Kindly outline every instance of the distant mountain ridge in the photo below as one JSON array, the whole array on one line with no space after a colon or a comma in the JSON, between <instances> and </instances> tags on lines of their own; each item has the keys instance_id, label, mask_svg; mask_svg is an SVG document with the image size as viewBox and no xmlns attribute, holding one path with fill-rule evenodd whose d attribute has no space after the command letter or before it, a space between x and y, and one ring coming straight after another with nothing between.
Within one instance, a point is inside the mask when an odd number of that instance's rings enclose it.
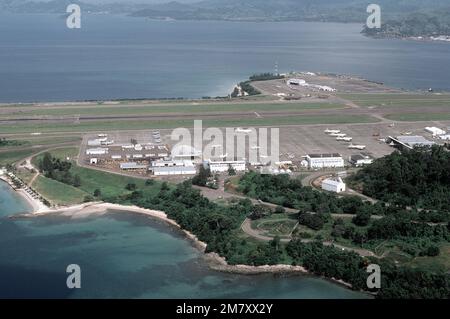
<instances>
[{"instance_id":1,"label":"distant mountain ridge","mask_svg":"<svg viewBox=\"0 0 450 319\"><path fill-rule=\"evenodd\" d=\"M366 11L367 5L373 2L369 0L205 0L189 4L185 4L174 1L161 4L145 4L129 3L117 0L117 3L91 4L87 2L72 0L55 0L48 2L37 2L29 0L1 0L0 9L4 12L41 13L63 13L69 3L78 3L84 11L128 14L137 17L145 17L155 19L200 20L259 21L318 21L341 22L353 22L364 23L368 15ZM403 18L412 13L428 13L443 9L450 9L450 0L378 0L376 1L382 8L382 20Z\"/></svg>"}]
</instances>

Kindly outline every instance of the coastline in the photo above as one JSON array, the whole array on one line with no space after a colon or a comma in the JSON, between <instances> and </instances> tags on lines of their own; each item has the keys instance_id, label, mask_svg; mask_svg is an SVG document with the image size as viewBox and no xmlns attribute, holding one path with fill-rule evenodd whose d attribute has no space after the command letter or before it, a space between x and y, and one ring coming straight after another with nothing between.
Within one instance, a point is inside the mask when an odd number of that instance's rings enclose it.
<instances>
[{"instance_id":1,"label":"coastline","mask_svg":"<svg viewBox=\"0 0 450 319\"><path fill-rule=\"evenodd\" d=\"M10 187L17 194L24 200L31 209L33 213L45 212L46 211L50 209L49 207L44 204L39 200L34 198L28 193L23 189L16 189L10 179L5 177L4 175L0 175L0 180L2 181Z\"/></svg>"},{"instance_id":2,"label":"coastline","mask_svg":"<svg viewBox=\"0 0 450 319\"><path fill-rule=\"evenodd\" d=\"M202 258L208 267L213 270L228 273L246 275L273 274L300 274L317 277L342 286L348 289L352 289L352 285L342 280L315 275L302 266L295 266L284 264L255 266L247 265L229 265L225 258L214 252L206 253L207 244L201 241L192 233L184 229L175 221L169 218L165 212L147 209L136 206L130 206L101 202L91 202L77 205L58 208L50 208L46 210L37 210L30 213L10 216L10 218L30 218L51 215L56 215L67 216L73 218L82 218L90 216L101 216L113 211L132 213L143 215L160 220L182 232L195 248L199 250L202 254ZM364 293L368 292L360 291Z\"/></svg>"}]
</instances>

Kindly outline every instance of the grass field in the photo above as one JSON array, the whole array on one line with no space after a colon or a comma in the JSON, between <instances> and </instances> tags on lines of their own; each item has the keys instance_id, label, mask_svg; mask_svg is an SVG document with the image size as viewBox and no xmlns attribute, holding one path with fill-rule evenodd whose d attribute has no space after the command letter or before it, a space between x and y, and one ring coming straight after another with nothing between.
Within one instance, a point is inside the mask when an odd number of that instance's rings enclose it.
<instances>
[{"instance_id":1,"label":"grass field","mask_svg":"<svg viewBox=\"0 0 450 319\"><path fill-rule=\"evenodd\" d=\"M52 204L61 205L71 205L75 204L82 203L85 197L88 193L80 189L74 187L39 175L33 184L33 188L46 199L50 201Z\"/></svg>"},{"instance_id":2,"label":"grass field","mask_svg":"<svg viewBox=\"0 0 450 319\"><path fill-rule=\"evenodd\" d=\"M403 93L381 94L338 94L339 97L349 100L360 106L366 107L373 106L391 107L396 106L419 107L450 107L450 94L419 94Z\"/></svg>"},{"instance_id":3,"label":"grass field","mask_svg":"<svg viewBox=\"0 0 450 319\"><path fill-rule=\"evenodd\" d=\"M37 124L23 123L12 125L4 125L0 126L0 133L25 133L40 132L44 133L53 132L75 132L98 131L129 130L158 129L185 127L193 127L194 119L188 119L184 120L119 120L93 121L77 123L51 123ZM249 126L268 126L289 125L322 124L340 124L363 123L377 123L379 120L373 117L364 115L355 115L351 116L345 115L307 115L303 116L294 116L263 118L247 118L225 119L203 120L203 127L226 127Z\"/></svg>"},{"instance_id":4,"label":"grass field","mask_svg":"<svg viewBox=\"0 0 450 319\"><path fill-rule=\"evenodd\" d=\"M397 121L408 121L412 122L417 121L445 121L450 120L450 112L448 113L427 113L423 112L425 113L414 113L396 114L392 114L384 116L387 119Z\"/></svg>"},{"instance_id":5,"label":"grass field","mask_svg":"<svg viewBox=\"0 0 450 319\"><path fill-rule=\"evenodd\" d=\"M93 116L97 115L148 115L160 113L184 113L193 114L197 113L201 114L219 112L235 112L239 111L246 112L271 111L290 111L314 109L334 109L343 108L346 106L339 104L318 102L316 103L260 103L256 104L246 103L227 103L205 104L201 103L179 104L161 104L136 106L134 105L125 106L109 105L96 105L80 107L66 106L56 106L49 108L35 109L22 109L16 112L5 114L4 118L11 118L27 116L68 116L89 115Z\"/></svg>"},{"instance_id":6,"label":"grass field","mask_svg":"<svg viewBox=\"0 0 450 319\"><path fill-rule=\"evenodd\" d=\"M413 267L418 268L427 269L433 271L440 271L444 270L448 272L450 269L450 244L447 243L440 246L441 252L439 256L433 257L416 257L406 264Z\"/></svg>"},{"instance_id":7,"label":"grass field","mask_svg":"<svg viewBox=\"0 0 450 319\"><path fill-rule=\"evenodd\" d=\"M4 166L10 164L12 164L20 160L40 151L42 149L26 149L24 150L13 150L4 152L0 152L0 166Z\"/></svg>"}]
</instances>

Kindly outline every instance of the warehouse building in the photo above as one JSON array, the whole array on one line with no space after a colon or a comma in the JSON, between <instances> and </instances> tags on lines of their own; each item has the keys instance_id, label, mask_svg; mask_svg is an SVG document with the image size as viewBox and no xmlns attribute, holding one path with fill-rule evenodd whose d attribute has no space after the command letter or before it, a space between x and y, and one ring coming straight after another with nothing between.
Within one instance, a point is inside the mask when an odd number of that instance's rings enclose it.
<instances>
[{"instance_id":1,"label":"warehouse building","mask_svg":"<svg viewBox=\"0 0 450 319\"><path fill-rule=\"evenodd\" d=\"M389 139L395 146L404 147L409 148L407 149L412 149L415 147L430 146L435 145L435 143L431 141L428 140L422 136L399 136L395 138L393 137L389 137Z\"/></svg>"},{"instance_id":2,"label":"warehouse building","mask_svg":"<svg viewBox=\"0 0 450 319\"><path fill-rule=\"evenodd\" d=\"M437 136L446 134L446 131L443 130L439 128L435 127L426 127L425 130L426 131L430 133L434 136Z\"/></svg>"},{"instance_id":3,"label":"warehouse building","mask_svg":"<svg viewBox=\"0 0 450 319\"><path fill-rule=\"evenodd\" d=\"M346 185L340 177L333 179L332 178L323 180L322 185L322 189L328 191L332 192L337 193L345 192L346 188Z\"/></svg>"},{"instance_id":4,"label":"warehouse building","mask_svg":"<svg viewBox=\"0 0 450 319\"><path fill-rule=\"evenodd\" d=\"M194 166L193 162L189 160L156 160L158 161L153 161L151 164L152 167L177 167L190 166Z\"/></svg>"},{"instance_id":5,"label":"warehouse building","mask_svg":"<svg viewBox=\"0 0 450 319\"><path fill-rule=\"evenodd\" d=\"M150 167L149 170L156 176L162 176L181 175L195 175L197 172L195 166L172 166L170 167Z\"/></svg>"},{"instance_id":6,"label":"warehouse building","mask_svg":"<svg viewBox=\"0 0 450 319\"><path fill-rule=\"evenodd\" d=\"M332 153L334 154L308 154L305 158L308 164L309 169L310 168L333 168L344 167L345 165L344 160L341 155L337 153Z\"/></svg>"},{"instance_id":7,"label":"warehouse building","mask_svg":"<svg viewBox=\"0 0 450 319\"><path fill-rule=\"evenodd\" d=\"M87 149L86 151L86 155L103 155L108 154L109 149L107 148L93 148L91 149Z\"/></svg>"},{"instance_id":8,"label":"warehouse building","mask_svg":"<svg viewBox=\"0 0 450 319\"><path fill-rule=\"evenodd\" d=\"M450 135L443 135L439 136L440 139L443 140L450 140Z\"/></svg>"},{"instance_id":9,"label":"warehouse building","mask_svg":"<svg viewBox=\"0 0 450 319\"><path fill-rule=\"evenodd\" d=\"M196 168L192 161L188 160L158 160L152 162L150 168L149 166L149 170L156 176L184 175L196 175Z\"/></svg>"},{"instance_id":10,"label":"warehouse building","mask_svg":"<svg viewBox=\"0 0 450 319\"><path fill-rule=\"evenodd\" d=\"M235 171L245 171L246 169L246 162L244 161L215 161L209 160L204 162L204 167L210 169L211 173L216 173L227 172L231 166Z\"/></svg>"},{"instance_id":11,"label":"warehouse building","mask_svg":"<svg viewBox=\"0 0 450 319\"><path fill-rule=\"evenodd\" d=\"M360 153L362 154L352 155L350 157L349 162L356 167L360 167L365 165L369 165L373 163L374 159L369 155L365 153Z\"/></svg>"},{"instance_id":12,"label":"warehouse building","mask_svg":"<svg viewBox=\"0 0 450 319\"><path fill-rule=\"evenodd\" d=\"M137 164L139 163L133 162L128 162L126 163L122 163L120 164L120 168L123 170L134 170L147 169L147 165Z\"/></svg>"}]
</instances>

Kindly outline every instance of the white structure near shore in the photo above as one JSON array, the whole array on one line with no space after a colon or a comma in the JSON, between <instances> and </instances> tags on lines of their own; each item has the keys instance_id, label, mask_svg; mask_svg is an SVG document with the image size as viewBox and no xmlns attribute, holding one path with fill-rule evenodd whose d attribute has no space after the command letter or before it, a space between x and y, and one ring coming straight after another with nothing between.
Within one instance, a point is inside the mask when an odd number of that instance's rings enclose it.
<instances>
[{"instance_id":1,"label":"white structure near shore","mask_svg":"<svg viewBox=\"0 0 450 319\"><path fill-rule=\"evenodd\" d=\"M327 179L323 180L322 185L322 189L328 191L332 192L337 193L345 192L346 188L346 184L344 183L340 177L333 179Z\"/></svg>"}]
</instances>

